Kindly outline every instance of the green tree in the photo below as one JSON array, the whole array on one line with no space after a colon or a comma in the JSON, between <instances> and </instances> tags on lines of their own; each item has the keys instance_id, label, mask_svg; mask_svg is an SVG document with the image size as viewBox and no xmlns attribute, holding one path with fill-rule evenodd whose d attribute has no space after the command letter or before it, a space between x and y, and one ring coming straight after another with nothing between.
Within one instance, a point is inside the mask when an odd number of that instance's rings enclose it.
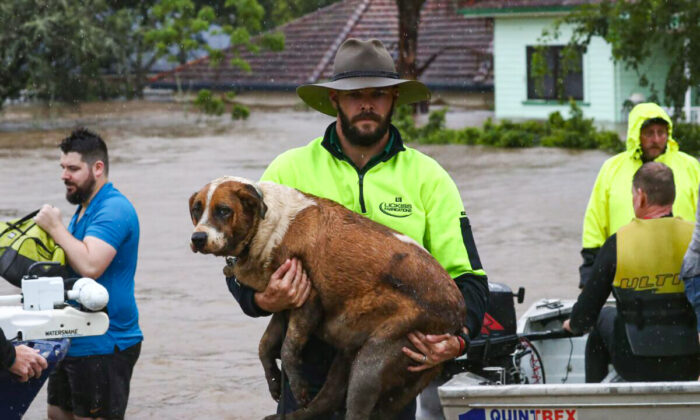
<instances>
[{"instance_id":1,"label":"green tree","mask_svg":"<svg viewBox=\"0 0 700 420\"><path fill-rule=\"evenodd\" d=\"M123 83L119 92L128 97L136 96L140 97L147 81L147 77L153 66L161 56L153 43L146 39L147 33L159 24L152 11L153 6L158 2L156 0L142 1L135 0L125 1L116 1L111 1L112 10L106 20L110 34L119 48L114 56L110 67Z\"/></svg>"},{"instance_id":2,"label":"green tree","mask_svg":"<svg viewBox=\"0 0 700 420\"><path fill-rule=\"evenodd\" d=\"M240 57L243 50L257 52L262 48L273 50L280 50L284 48L284 37L278 33L267 33L255 39L250 35L261 32L265 11L256 0L230 0L215 2L207 2L187 0L156 0L150 8L141 7L136 14L133 7L126 10L130 17L122 20L132 23L132 29L124 32L127 46L142 46L136 55L132 52L123 56L131 60L129 68L142 80L158 58L165 57L171 62L183 64L190 58L193 51L206 50L211 60L212 65L218 65L224 57L224 51L210 47L207 43L207 35L227 35L230 40L231 63L245 70L250 70L248 63ZM143 60L143 50L151 52L147 61Z\"/></svg>"},{"instance_id":3,"label":"green tree","mask_svg":"<svg viewBox=\"0 0 700 420\"><path fill-rule=\"evenodd\" d=\"M637 72L641 86L648 86L653 94L651 100L659 101L659 87L652 82L646 72L648 60L663 59L670 65L663 86L664 102L674 107L676 116L680 115L687 88L700 85L700 56L696 53L700 47L700 9L695 0L651 0L617 1L604 0L598 4L583 5L556 22L554 28L542 34L544 40L559 39L562 25L573 25L573 34L568 43L568 48L586 48L594 36L599 36L611 45L613 58Z\"/></svg>"},{"instance_id":4,"label":"green tree","mask_svg":"<svg viewBox=\"0 0 700 420\"><path fill-rule=\"evenodd\" d=\"M158 56L166 56L172 62L183 64L188 60L189 52L206 47L206 42L203 35L211 30L211 26L215 22L216 16L213 8L208 6L197 8L194 2L190 0L159 0L148 10L154 23L148 26L145 35L145 43L154 46Z\"/></svg>"},{"instance_id":5,"label":"green tree","mask_svg":"<svg viewBox=\"0 0 700 420\"><path fill-rule=\"evenodd\" d=\"M256 52L261 48L276 50L284 49L284 37L276 33L268 33L254 39L251 34L257 34L262 30L265 11L256 0L228 0L212 3L220 5L218 9L201 2L182 0L15 0L0 3L0 106L9 98L15 98L25 91L42 98L72 102L93 98L105 98L116 95L139 95L154 64L163 56L181 64L196 49L208 50L214 64L224 58L224 52L209 48L204 35L222 33L230 37L233 64L245 69L250 69L240 54L245 50Z\"/></svg>"},{"instance_id":6,"label":"green tree","mask_svg":"<svg viewBox=\"0 0 700 420\"><path fill-rule=\"evenodd\" d=\"M107 3L101 0L14 0L0 2L0 108L6 99L16 97L26 90L41 98L71 102L96 94L105 94L107 88L100 76L117 47L105 29L103 17L109 10Z\"/></svg>"}]
</instances>

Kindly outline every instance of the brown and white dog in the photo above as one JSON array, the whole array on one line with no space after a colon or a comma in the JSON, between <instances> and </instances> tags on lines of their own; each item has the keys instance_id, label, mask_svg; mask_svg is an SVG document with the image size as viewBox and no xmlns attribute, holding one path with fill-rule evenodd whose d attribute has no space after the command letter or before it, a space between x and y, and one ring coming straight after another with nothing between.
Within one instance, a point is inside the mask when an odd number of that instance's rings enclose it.
<instances>
[{"instance_id":1,"label":"brown and white dog","mask_svg":"<svg viewBox=\"0 0 700 420\"><path fill-rule=\"evenodd\" d=\"M273 272L288 258L297 257L313 283L310 296L301 308L282 313L274 314L261 340L259 352L272 395L277 399L280 392L280 373L274 360L280 353L294 396L303 404L309 394L300 372L301 352L311 334L315 334L338 350L323 388L307 406L286 417L290 419L302 419L320 415L340 406L346 397L346 419L392 418L420 392L439 372L440 366L419 372L411 372L407 369L413 362L401 352L402 347L411 345L407 338L409 332L416 330L431 334L454 333L461 329L466 311L463 297L452 279L432 256L414 240L351 211L332 201L305 194L288 187L269 182L254 183L243 178L225 177L212 181L190 197L189 203L194 229L191 239L193 251L217 255L238 257L234 272L239 282L259 291L264 290ZM285 335L283 325L289 319Z\"/></svg>"}]
</instances>

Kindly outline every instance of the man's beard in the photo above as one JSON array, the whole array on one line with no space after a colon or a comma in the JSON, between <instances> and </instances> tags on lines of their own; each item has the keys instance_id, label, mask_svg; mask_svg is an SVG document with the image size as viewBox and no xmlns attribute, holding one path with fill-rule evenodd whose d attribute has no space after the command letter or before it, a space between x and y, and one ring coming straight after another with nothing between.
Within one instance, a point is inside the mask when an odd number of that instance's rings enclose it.
<instances>
[{"instance_id":1,"label":"man's beard","mask_svg":"<svg viewBox=\"0 0 700 420\"><path fill-rule=\"evenodd\" d=\"M66 198L68 202L75 205L84 203L88 200L92 193L95 185L96 184L96 180L94 176L91 172L88 178L82 186L73 183L63 182L67 186L73 186L76 188L72 193L66 192Z\"/></svg>"},{"instance_id":2,"label":"man's beard","mask_svg":"<svg viewBox=\"0 0 700 420\"><path fill-rule=\"evenodd\" d=\"M643 149L642 150L642 160L644 163L653 161L660 156L665 152L665 147L664 149L659 151L657 150L649 150L648 152Z\"/></svg>"},{"instance_id":3,"label":"man's beard","mask_svg":"<svg viewBox=\"0 0 700 420\"><path fill-rule=\"evenodd\" d=\"M364 112L357 115L350 121L347 115L344 113L338 104L337 111L340 118L342 132L350 143L355 146L368 147L373 145L380 141L385 136L389 129L394 108L393 103L391 109L384 119L379 115L373 112ZM369 119L380 123L374 130L368 133L361 132L357 127L351 124L363 119Z\"/></svg>"}]
</instances>

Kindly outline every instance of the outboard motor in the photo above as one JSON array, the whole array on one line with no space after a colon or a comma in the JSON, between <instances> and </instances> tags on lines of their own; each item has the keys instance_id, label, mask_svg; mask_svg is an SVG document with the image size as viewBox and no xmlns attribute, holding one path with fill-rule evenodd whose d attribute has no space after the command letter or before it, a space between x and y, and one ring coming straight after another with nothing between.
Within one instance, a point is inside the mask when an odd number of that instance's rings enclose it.
<instances>
[{"instance_id":1,"label":"outboard motor","mask_svg":"<svg viewBox=\"0 0 700 420\"><path fill-rule=\"evenodd\" d=\"M513 299L515 295L518 299L518 303L522 303L524 296L524 288L520 288L518 294L514 295L511 290L507 285L499 283L489 283L489 303L487 311L484 317L481 333L478 340L487 340L491 338L501 337L515 334L517 326L516 315ZM476 344L472 342L472 347Z\"/></svg>"},{"instance_id":2,"label":"outboard motor","mask_svg":"<svg viewBox=\"0 0 700 420\"><path fill-rule=\"evenodd\" d=\"M513 381L512 375L517 373L512 371L512 358L520 339L517 334L517 324L514 300L515 296L519 303L523 303L525 290L522 286L515 295L506 284L496 283L489 283L489 303L483 322L482 328L479 336L471 341L466 359L460 358L445 364L445 374L452 376L457 373L468 371L484 377L493 382L508 383Z\"/></svg>"}]
</instances>

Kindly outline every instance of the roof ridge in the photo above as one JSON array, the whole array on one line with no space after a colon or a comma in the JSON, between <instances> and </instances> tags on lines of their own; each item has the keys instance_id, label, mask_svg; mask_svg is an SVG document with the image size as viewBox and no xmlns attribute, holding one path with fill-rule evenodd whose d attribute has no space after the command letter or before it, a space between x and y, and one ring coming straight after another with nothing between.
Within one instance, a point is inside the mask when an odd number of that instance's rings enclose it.
<instances>
[{"instance_id":1,"label":"roof ridge","mask_svg":"<svg viewBox=\"0 0 700 420\"><path fill-rule=\"evenodd\" d=\"M332 59L335 55L338 49L347 36L360 19L369 6L372 0L361 0L359 5L355 9L343 28L329 48L328 48L319 62L314 69L312 73L307 80L308 83L315 83L319 78Z\"/></svg>"}]
</instances>

